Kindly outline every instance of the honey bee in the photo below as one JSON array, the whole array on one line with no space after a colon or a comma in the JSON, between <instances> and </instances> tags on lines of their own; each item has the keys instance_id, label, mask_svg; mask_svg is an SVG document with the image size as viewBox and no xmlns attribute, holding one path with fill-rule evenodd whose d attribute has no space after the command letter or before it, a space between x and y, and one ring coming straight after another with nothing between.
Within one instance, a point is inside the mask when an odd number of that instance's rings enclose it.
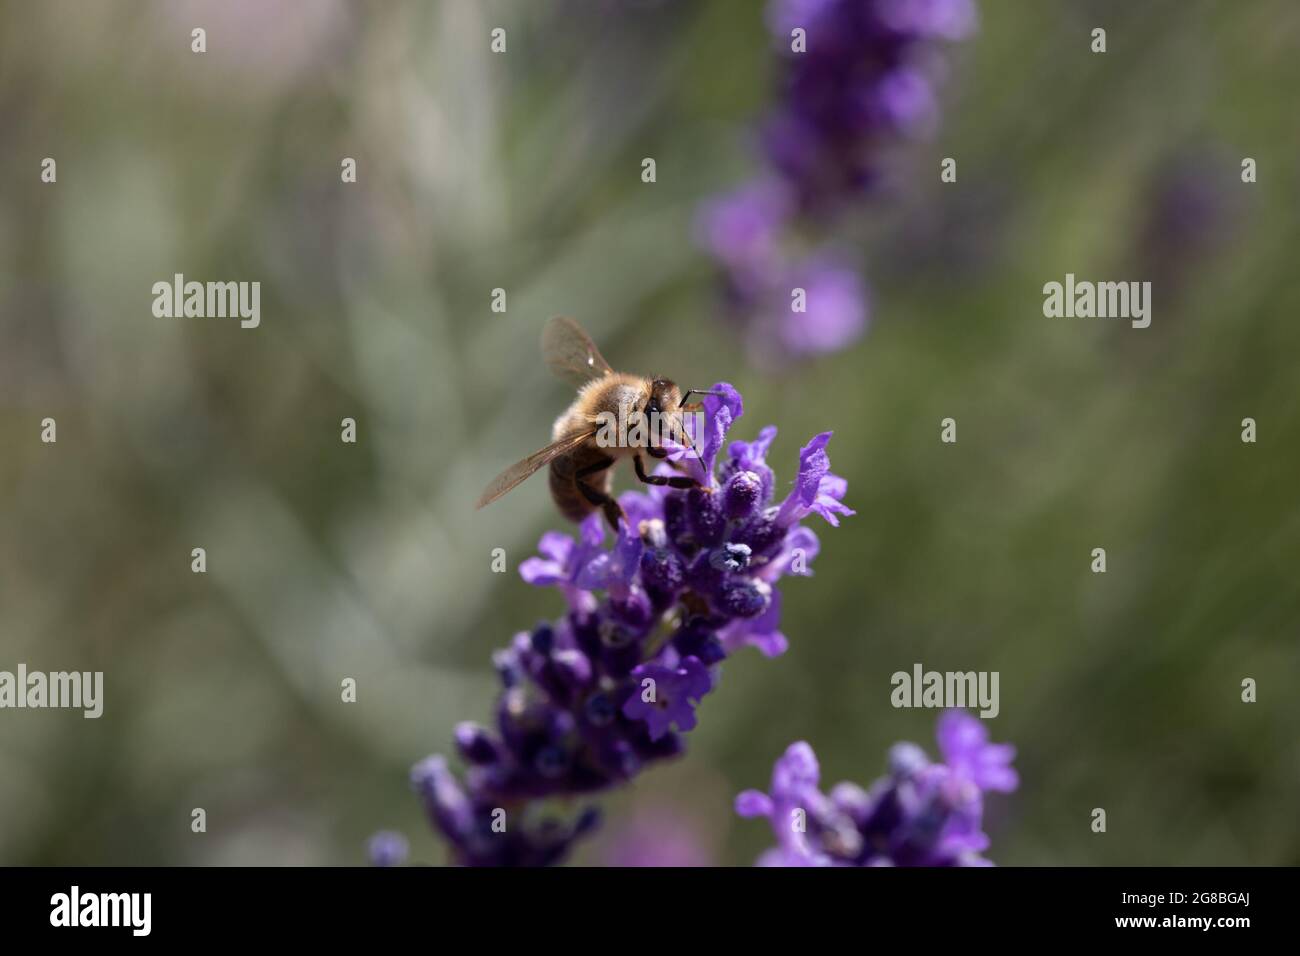
<instances>
[{"instance_id":1,"label":"honey bee","mask_svg":"<svg viewBox=\"0 0 1300 956\"><path fill-rule=\"evenodd\" d=\"M684 426L684 413L699 411L699 403L686 404L690 396L711 393L693 388L683 395L678 386L668 379L615 372L580 325L568 317L555 317L544 326L541 342L543 357L550 370L579 389L576 400L555 420L550 444L502 471L486 488L475 506L481 508L500 498L546 464L550 466L549 484L552 497L563 517L579 523L598 507L615 531L624 513L612 493L612 466L622 458L631 457L637 478L643 483L681 489L705 487L688 475L648 475L642 453L658 460L667 457L664 438L684 446L695 447Z\"/></svg>"}]
</instances>

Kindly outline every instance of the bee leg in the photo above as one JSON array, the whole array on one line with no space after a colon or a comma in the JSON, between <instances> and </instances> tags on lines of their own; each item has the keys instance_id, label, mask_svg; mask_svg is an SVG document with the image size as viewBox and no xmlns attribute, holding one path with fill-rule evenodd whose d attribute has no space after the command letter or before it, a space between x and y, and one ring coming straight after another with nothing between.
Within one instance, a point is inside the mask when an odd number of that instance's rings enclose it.
<instances>
[{"instance_id":1,"label":"bee leg","mask_svg":"<svg viewBox=\"0 0 1300 956\"><path fill-rule=\"evenodd\" d=\"M650 485L666 486L677 489L687 489L702 487L696 479L686 476L674 476L650 475L645 472L643 460L639 454L634 456L634 464L636 475L643 483Z\"/></svg>"},{"instance_id":2,"label":"bee leg","mask_svg":"<svg viewBox=\"0 0 1300 956\"><path fill-rule=\"evenodd\" d=\"M617 500L603 491L592 486L584 480L587 476L599 473L610 467L615 459L606 457L580 469L575 474L575 484L579 491L587 501L596 506L602 508L605 518L615 532L618 532L620 518L626 521L626 518Z\"/></svg>"},{"instance_id":3,"label":"bee leg","mask_svg":"<svg viewBox=\"0 0 1300 956\"><path fill-rule=\"evenodd\" d=\"M587 501L596 506L601 508L608 523L614 531L618 531L620 518L626 522L626 517L616 499L600 490L593 487L579 479L576 483L578 489Z\"/></svg>"}]
</instances>

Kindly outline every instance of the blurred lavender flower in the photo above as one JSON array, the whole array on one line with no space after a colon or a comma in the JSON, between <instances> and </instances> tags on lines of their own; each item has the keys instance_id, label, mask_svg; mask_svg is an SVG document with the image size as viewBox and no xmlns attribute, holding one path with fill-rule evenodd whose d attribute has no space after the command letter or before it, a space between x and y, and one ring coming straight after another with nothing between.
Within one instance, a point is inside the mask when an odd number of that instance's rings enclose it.
<instances>
[{"instance_id":1,"label":"blurred lavender flower","mask_svg":"<svg viewBox=\"0 0 1300 956\"><path fill-rule=\"evenodd\" d=\"M703 867L715 865L711 836L698 821L680 813L648 808L636 813L609 836L602 858L605 865L619 867Z\"/></svg>"},{"instance_id":2,"label":"blurred lavender flower","mask_svg":"<svg viewBox=\"0 0 1300 956\"><path fill-rule=\"evenodd\" d=\"M768 817L779 844L762 855L760 866L970 866L993 865L980 855L990 843L981 829L984 791L1014 792L1019 779L1011 764L1016 751L1009 744L989 744L987 730L979 719L958 711L947 711L939 719L937 737L944 763L931 763L921 747L903 742L890 749L888 774L866 791L851 783L837 784L828 795L819 791L819 767L813 750L805 741L792 744L774 766L770 794L750 789L736 798L736 812L743 817Z\"/></svg>"},{"instance_id":3,"label":"blurred lavender flower","mask_svg":"<svg viewBox=\"0 0 1300 956\"><path fill-rule=\"evenodd\" d=\"M1162 300L1179 307L1193 280L1202 277L1209 262L1233 244L1245 210L1241 190L1235 188L1240 172L1234 160L1223 147L1187 146L1161 160L1146 192L1151 197L1133 247L1123 253L1141 266L1142 274L1152 276L1153 287L1160 289Z\"/></svg>"},{"instance_id":4,"label":"blurred lavender flower","mask_svg":"<svg viewBox=\"0 0 1300 956\"><path fill-rule=\"evenodd\" d=\"M391 831L380 831L372 836L368 844L368 855L372 865L378 867L391 867L401 865L407 857L409 849L408 842L402 834Z\"/></svg>"},{"instance_id":5,"label":"blurred lavender flower","mask_svg":"<svg viewBox=\"0 0 1300 956\"><path fill-rule=\"evenodd\" d=\"M865 329L869 310L865 285L842 253L826 243L824 235L835 216L881 179L883 157L893 143L933 135L939 119L934 77L942 69L933 52L933 42L963 40L975 30L976 16L973 0L772 0L766 20L781 53L779 101L761 126L760 139L767 172L733 193L705 203L698 220L698 241L720 265L729 312L744 326L754 359L764 364L835 351L855 341ZM794 30L803 29L806 50L792 50ZM797 306L793 289L807 293L803 310Z\"/></svg>"},{"instance_id":6,"label":"blurred lavender flower","mask_svg":"<svg viewBox=\"0 0 1300 956\"><path fill-rule=\"evenodd\" d=\"M570 822L546 813L542 800L594 793L627 782L649 764L683 752L682 733L695 727L700 701L718 685L718 665L738 647L753 646L769 657L783 653L788 643L779 629L779 600L774 585L784 574L803 574L819 548L816 535L800 523L814 513L833 525L854 512L842 503L847 483L830 472L825 448L831 433L818 434L803 450L793 488L777 501L774 474L765 459L776 429L764 428L755 442L735 442L721 455L727 432L744 411L740 394L723 382L705 400L703 433L693 436L701 454L675 447L668 458L693 471L709 490L627 492L619 500L628 518L607 550L602 516L596 512L580 526L577 540L549 532L539 542L540 555L521 564L521 576L533 585L557 588L565 598L567 614L519 635L493 658L502 683L493 729L466 722L455 730L455 745L468 767L462 784L439 755L425 759L412 774L433 825L450 841L457 861L467 865L543 865L559 861L573 842L597 824L596 811L588 808Z\"/></svg>"},{"instance_id":7,"label":"blurred lavender flower","mask_svg":"<svg viewBox=\"0 0 1300 956\"><path fill-rule=\"evenodd\" d=\"M836 213L846 199L876 182L883 147L893 141L932 135L939 113L932 78L935 68L933 59L923 60L933 42L962 40L974 31L976 18L973 0L774 0L769 9L769 26L782 53L781 99L764 126L762 137L769 163L793 189L804 213L825 218ZM791 32L798 27L806 31L806 53L791 51Z\"/></svg>"}]
</instances>

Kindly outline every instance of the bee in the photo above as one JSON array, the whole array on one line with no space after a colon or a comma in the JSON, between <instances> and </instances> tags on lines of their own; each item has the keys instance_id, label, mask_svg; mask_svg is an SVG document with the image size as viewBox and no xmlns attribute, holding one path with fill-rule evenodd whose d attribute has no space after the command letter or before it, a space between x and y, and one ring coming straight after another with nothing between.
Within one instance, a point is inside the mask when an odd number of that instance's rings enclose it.
<instances>
[{"instance_id":1,"label":"bee","mask_svg":"<svg viewBox=\"0 0 1300 956\"><path fill-rule=\"evenodd\" d=\"M544 361L553 372L579 389L576 399L554 422L551 443L502 471L486 488L476 504L479 509L502 497L543 466L549 464L549 486L554 503L565 518L578 523L599 507L615 532L624 513L611 492L614 465L621 459L631 457L637 478L645 484L681 489L708 488L687 475L656 475L647 473L643 455L660 460L668 455L663 439L695 447L684 426L684 413L700 411L700 403L685 403L690 396L712 393L694 388L683 394L673 380L615 372L580 325L569 317L554 317L543 328L541 344Z\"/></svg>"}]
</instances>

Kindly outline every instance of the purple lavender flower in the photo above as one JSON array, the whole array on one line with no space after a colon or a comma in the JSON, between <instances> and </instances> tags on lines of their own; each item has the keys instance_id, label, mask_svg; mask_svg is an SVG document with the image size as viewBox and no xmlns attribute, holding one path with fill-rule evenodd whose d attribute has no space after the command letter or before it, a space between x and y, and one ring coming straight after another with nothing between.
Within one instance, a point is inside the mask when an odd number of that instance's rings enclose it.
<instances>
[{"instance_id":1,"label":"purple lavender flower","mask_svg":"<svg viewBox=\"0 0 1300 956\"><path fill-rule=\"evenodd\" d=\"M816 756L810 745L802 741L792 744L774 766L770 795L754 790L742 792L736 799L736 812L743 817L767 817L771 822L779 844L759 858L759 865L830 865L832 859L810 840L805 822L811 810L825 809L826 799L817 788L820 772Z\"/></svg>"},{"instance_id":2,"label":"purple lavender flower","mask_svg":"<svg viewBox=\"0 0 1300 956\"><path fill-rule=\"evenodd\" d=\"M616 867L708 867L716 864L713 835L704 823L677 809L668 809L657 803L632 810L629 817L607 835L601 856L604 865Z\"/></svg>"},{"instance_id":3,"label":"purple lavender flower","mask_svg":"<svg viewBox=\"0 0 1300 956\"><path fill-rule=\"evenodd\" d=\"M754 646L770 657L784 652L788 641L779 629L780 603L775 584L785 574L803 574L818 550L817 536L801 522L816 514L833 526L853 511L842 503L847 484L830 470L825 432L804 447L790 493L778 500L774 474L766 460L776 429L764 428L755 441L725 443L729 428L744 414L741 396L729 385L720 382L704 400L704 421L692 449L675 447L659 472L685 467L706 487L687 491L655 487L619 497L626 516L611 547L599 512L581 524L577 540L549 531L539 542L540 556L523 562L520 573L529 584L560 589L568 611L560 619L519 634L493 658L502 683L492 728L466 722L456 729L455 746L468 768L462 782L439 755L418 764L412 778L434 826L450 841L456 861L469 865L543 865L555 862L597 822L594 809L567 820L545 812L541 801L593 794L627 782L648 765L682 752L682 735L695 727L702 700L716 688L720 663L740 646Z\"/></svg>"},{"instance_id":4,"label":"purple lavender flower","mask_svg":"<svg viewBox=\"0 0 1300 956\"><path fill-rule=\"evenodd\" d=\"M785 224L793 212L793 195L782 180L769 178L748 183L732 193L715 198L705 204L697 221L697 241L725 267L730 278L736 285L736 294L741 295L765 289L768 284L767 275L783 263L781 244Z\"/></svg>"},{"instance_id":5,"label":"purple lavender flower","mask_svg":"<svg viewBox=\"0 0 1300 956\"><path fill-rule=\"evenodd\" d=\"M867 328L871 305L865 282L843 252L827 248L816 251L800 261L788 261L775 249L758 254L751 250L720 259L724 262L725 293L729 314L745 328L750 359L762 367L776 366L788 359L808 358L837 351L855 342ZM701 228L712 228L706 221Z\"/></svg>"},{"instance_id":6,"label":"purple lavender flower","mask_svg":"<svg viewBox=\"0 0 1300 956\"><path fill-rule=\"evenodd\" d=\"M571 823L531 813L532 808L513 800L498 806L489 790L476 791L472 782L467 788L453 775L442 757L433 755L412 769L412 782L424 801L428 816L451 844L458 862L473 866L545 866L558 862L568 851L574 841L594 828L599 819L593 810L584 811Z\"/></svg>"},{"instance_id":7,"label":"purple lavender flower","mask_svg":"<svg viewBox=\"0 0 1300 956\"><path fill-rule=\"evenodd\" d=\"M368 855L372 865L378 867L392 867L401 865L405 860L408 854L409 848L407 840L402 834L392 831L380 831L373 835L368 842Z\"/></svg>"},{"instance_id":8,"label":"purple lavender flower","mask_svg":"<svg viewBox=\"0 0 1300 956\"><path fill-rule=\"evenodd\" d=\"M839 350L860 338L868 322L868 294L860 275L825 239L835 218L882 180L888 154L893 144L934 135L939 114L935 83L943 63L933 54L936 42L963 40L975 30L976 16L973 0L772 0L766 20L780 54L778 100L759 128L765 170L752 182L701 207L696 238L720 266L727 312L744 327L753 359L767 365ZM791 308L792 289L804 288L808 306L801 312ZM803 30L803 49L793 50L792 32Z\"/></svg>"},{"instance_id":9,"label":"purple lavender flower","mask_svg":"<svg viewBox=\"0 0 1300 956\"><path fill-rule=\"evenodd\" d=\"M629 696L621 710L628 719L645 721L651 740L660 740L674 724L679 731L692 730L696 724L695 708L702 697L712 689L712 681L707 668L695 656L687 656L677 668L658 664L642 664L633 669L631 675L640 689Z\"/></svg>"},{"instance_id":10,"label":"purple lavender flower","mask_svg":"<svg viewBox=\"0 0 1300 956\"><path fill-rule=\"evenodd\" d=\"M1159 288L1165 306L1178 311L1213 260L1233 245L1246 209L1242 191L1231 186L1240 174L1235 162L1221 146L1197 146L1181 148L1158 164L1159 173L1153 177L1147 193L1152 197L1141 227L1135 232L1134 243L1122 253L1137 264L1142 275L1150 275L1154 288Z\"/></svg>"},{"instance_id":11,"label":"purple lavender flower","mask_svg":"<svg viewBox=\"0 0 1300 956\"><path fill-rule=\"evenodd\" d=\"M1011 766L1016 750L1013 745L988 743L988 730L983 723L958 711L949 711L941 716L936 733L939 748L946 764L957 775L972 782L982 790L1013 792L1019 784L1018 774Z\"/></svg>"},{"instance_id":12,"label":"purple lavender flower","mask_svg":"<svg viewBox=\"0 0 1300 956\"><path fill-rule=\"evenodd\" d=\"M857 270L845 262L843 257L830 252L823 252L795 265L783 286L780 307L781 322L775 331L780 346L788 355L801 356L838 351L858 339L866 328L869 312L869 302L865 283ZM806 300L803 312L792 309L790 292L785 290L786 285L791 289L803 288Z\"/></svg>"},{"instance_id":13,"label":"purple lavender flower","mask_svg":"<svg viewBox=\"0 0 1300 956\"><path fill-rule=\"evenodd\" d=\"M983 793L991 791L1013 792L1019 780L1011 765L1015 751L1011 745L989 743L987 730L978 719L955 710L942 714L936 734L945 763L932 763L920 747L903 742L890 749L888 774L866 791L851 782L836 785L827 796L819 788L820 771L812 749L805 741L792 744L774 766L770 794L750 789L737 796L735 807L739 816L769 818L778 844L759 858L759 865L790 866L971 866L992 865L980 855L989 845L982 828Z\"/></svg>"},{"instance_id":14,"label":"purple lavender flower","mask_svg":"<svg viewBox=\"0 0 1300 956\"><path fill-rule=\"evenodd\" d=\"M847 199L878 181L884 149L889 143L933 133L938 113L932 78L934 61L922 59L935 41L962 40L975 30L974 0L775 0L769 10L769 24L782 51L782 98L765 125L763 139L769 164L782 176L797 197L803 212L817 218L831 217ZM791 52L791 32L798 27L806 32L806 51Z\"/></svg>"}]
</instances>

